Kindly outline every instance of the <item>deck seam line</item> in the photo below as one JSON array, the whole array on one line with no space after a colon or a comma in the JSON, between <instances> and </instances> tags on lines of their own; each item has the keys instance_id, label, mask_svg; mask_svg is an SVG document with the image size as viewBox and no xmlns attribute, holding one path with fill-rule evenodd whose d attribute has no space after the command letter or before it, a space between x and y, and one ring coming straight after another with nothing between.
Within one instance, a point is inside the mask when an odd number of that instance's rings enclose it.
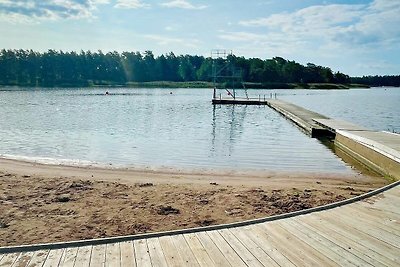
<instances>
[{"instance_id":1,"label":"deck seam line","mask_svg":"<svg viewBox=\"0 0 400 267\"><path fill-rule=\"evenodd\" d=\"M234 232L231 230L237 229L235 228L230 228L225 230L229 231L232 234L246 250L257 260L260 264L264 266L263 264L252 251L245 243L246 242L242 241L240 237L236 236Z\"/></svg>"},{"instance_id":2,"label":"deck seam line","mask_svg":"<svg viewBox=\"0 0 400 267\"><path fill-rule=\"evenodd\" d=\"M286 230L292 234L290 235L294 235L293 230L300 232L300 233L308 238L313 240L313 242L318 242L320 246L326 248L324 249L330 250L330 249L327 245L320 242L320 241L313 237L303 231L301 231L305 229L301 229L293 225L289 224L289 228L292 228L292 230ZM318 235L320 239L324 239L328 241L328 243L332 243L332 246L334 246L338 247L343 250L344 250L342 247L328 239L320 235L316 232L315 231L315 235ZM310 247L324 255L322 251L318 249L319 247L317 246L315 247L307 243ZM332 253L339 257L340 257L344 256L332 249L331 248ZM328 258L332 261L339 265L341 263L336 260L332 259L332 257L326 256ZM355 263L348 259L345 259L354 266L358 266ZM282 226L281 222L278 224L282 227L287 227L287 225Z\"/></svg>"},{"instance_id":3,"label":"deck seam line","mask_svg":"<svg viewBox=\"0 0 400 267\"><path fill-rule=\"evenodd\" d=\"M250 266L249 265L245 259L240 255L244 253L239 253L231 244L220 231L216 231L221 237L228 245L233 250L246 266ZM225 230L229 231L233 236L233 238L237 240L241 246L243 246L245 250L247 250L254 258L254 255L249 251L247 247L243 245L243 244L231 231L231 229L225 229ZM259 262L257 258L255 256L255 259ZM220 229L220 230L224 230L224 229Z\"/></svg>"},{"instance_id":4,"label":"deck seam line","mask_svg":"<svg viewBox=\"0 0 400 267\"><path fill-rule=\"evenodd\" d=\"M359 246L360 247L365 249L367 250L371 250L371 249L362 244L361 244L357 241L353 240L353 242L357 244L359 247L355 248L352 245L352 251L348 250L345 245L339 242L337 243L334 242L338 240L334 237L328 236L321 234L320 235L321 231L315 231L318 229L314 227L316 226L310 225L302 221L296 220L295 221L295 222L312 231L314 231L319 235L337 245L346 251L347 251L360 260L366 262L371 265L373 265L371 262L365 259L360 257L356 254L353 253L354 250L361 254L364 254L370 259L374 260L380 263L385 266L388 266L379 260L372 258L368 255L366 254L362 251L361 252ZM342 238L349 239L349 238L334 230L331 231L333 231L338 235L342 237ZM375 253L379 254L378 252L374 251ZM328 229L330 228L326 227L324 227ZM381 255L382 256L386 258L385 256Z\"/></svg>"}]
</instances>

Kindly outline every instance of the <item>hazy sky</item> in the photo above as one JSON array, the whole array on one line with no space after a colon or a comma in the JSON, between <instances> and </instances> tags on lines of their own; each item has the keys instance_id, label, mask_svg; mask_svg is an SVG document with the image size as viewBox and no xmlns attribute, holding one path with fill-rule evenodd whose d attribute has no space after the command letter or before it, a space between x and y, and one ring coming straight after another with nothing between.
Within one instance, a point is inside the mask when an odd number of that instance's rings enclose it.
<instances>
[{"instance_id":1,"label":"hazy sky","mask_svg":"<svg viewBox=\"0 0 400 267\"><path fill-rule=\"evenodd\" d=\"M237 56L267 58L278 56L304 64L311 62L319 65L331 67L333 71L340 71L350 75L389 74L400 74L400 0L212 0L40 0L0 0L0 48L25 49L44 51L51 49L70 51L91 50L114 51L139 51L152 50L156 56L173 51L176 55L185 54L209 56L211 50L216 48L232 50Z\"/></svg>"}]
</instances>

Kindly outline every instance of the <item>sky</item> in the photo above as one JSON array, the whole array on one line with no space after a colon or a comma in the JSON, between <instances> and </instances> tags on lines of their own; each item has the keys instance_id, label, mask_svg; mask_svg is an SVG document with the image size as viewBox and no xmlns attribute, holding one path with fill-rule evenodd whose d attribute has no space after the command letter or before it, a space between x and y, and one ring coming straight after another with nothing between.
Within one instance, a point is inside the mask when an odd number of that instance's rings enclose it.
<instances>
[{"instance_id":1,"label":"sky","mask_svg":"<svg viewBox=\"0 0 400 267\"><path fill-rule=\"evenodd\" d=\"M237 56L266 59L278 56L304 64L311 62L352 76L373 75L400 75L400 0L155 0L0 0L0 49L31 49L42 52L52 49L67 51L136 51L143 52L150 49L156 56L172 52L176 55L184 54L210 56L212 49L225 49L232 52Z\"/></svg>"}]
</instances>

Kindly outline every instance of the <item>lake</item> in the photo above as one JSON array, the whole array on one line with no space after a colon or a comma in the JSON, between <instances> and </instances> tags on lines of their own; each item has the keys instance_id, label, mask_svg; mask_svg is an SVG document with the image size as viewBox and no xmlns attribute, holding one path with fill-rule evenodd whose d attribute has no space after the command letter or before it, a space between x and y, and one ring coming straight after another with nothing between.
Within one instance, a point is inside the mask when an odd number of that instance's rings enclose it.
<instances>
[{"instance_id":1,"label":"lake","mask_svg":"<svg viewBox=\"0 0 400 267\"><path fill-rule=\"evenodd\" d=\"M211 106L212 89L142 89L120 88L94 89L90 88L74 89L31 89L0 87L0 153L1 157L22 159L50 163L77 164L86 165L97 164L117 167L194 169L203 170L217 169L222 170L290 171L341 173L350 173L354 170L317 139L312 139L276 112L265 106ZM369 89L335 90L248 90L249 96L268 95L276 92L279 99L288 101L336 119L343 119L376 130L400 131L400 88L374 88ZM105 91L109 91L111 95L104 95Z\"/></svg>"}]
</instances>

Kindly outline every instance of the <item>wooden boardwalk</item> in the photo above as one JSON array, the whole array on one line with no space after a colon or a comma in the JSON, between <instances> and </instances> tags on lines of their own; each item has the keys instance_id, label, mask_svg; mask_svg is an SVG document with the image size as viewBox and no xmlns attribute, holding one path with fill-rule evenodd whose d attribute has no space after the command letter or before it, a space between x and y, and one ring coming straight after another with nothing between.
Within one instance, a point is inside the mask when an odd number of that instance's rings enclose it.
<instances>
[{"instance_id":1,"label":"wooden boardwalk","mask_svg":"<svg viewBox=\"0 0 400 267\"><path fill-rule=\"evenodd\" d=\"M90 241L83 244L77 243L24 247L0 248L0 266L165 266L331 266L400 266L400 187L398 181L392 188L374 196L335 208L326 207L321 211L265 222L253 222L240 226L228 225L219 229L190 231L157 235L125 238L116 242L111 239Z\"/></svg>"}]
</instances>

